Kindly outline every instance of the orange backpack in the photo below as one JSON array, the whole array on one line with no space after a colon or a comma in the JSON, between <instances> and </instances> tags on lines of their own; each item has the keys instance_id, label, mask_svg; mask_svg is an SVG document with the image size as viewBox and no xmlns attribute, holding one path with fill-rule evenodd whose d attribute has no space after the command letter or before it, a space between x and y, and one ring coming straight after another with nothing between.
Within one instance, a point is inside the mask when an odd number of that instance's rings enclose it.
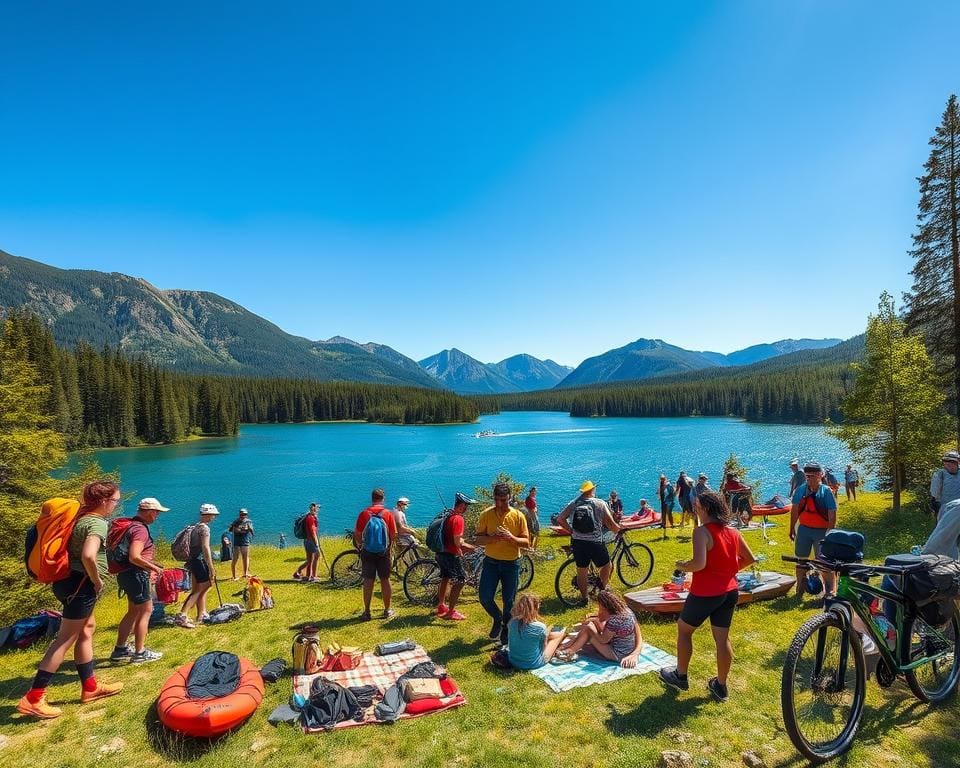
<instances>
[{"instance_id":1,"label":"orange backpack","mask_svg":"<svg viewBox=\"0 0 960 768\"><path fill-rule=\"evenodd\" d=\"M26 537L25 554L25 563L28 574L40 582L47 584L62 580L70 575L69 555L67 546L79 515L80 502L72 499L55 498L43 502L41 513L36 524L28 529Z\"/></svg>"}]
</instances>

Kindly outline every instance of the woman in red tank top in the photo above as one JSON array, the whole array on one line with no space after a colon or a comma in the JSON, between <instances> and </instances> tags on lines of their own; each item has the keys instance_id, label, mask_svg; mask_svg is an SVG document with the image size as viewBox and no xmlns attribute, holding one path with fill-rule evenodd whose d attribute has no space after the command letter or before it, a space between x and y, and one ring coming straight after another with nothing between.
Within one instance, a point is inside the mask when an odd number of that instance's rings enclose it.
<instances>
[{"instance_id":1,"label":"woman in red tank top","mask_svg":"<svg viewBox=\"0 0 960 768\"><path fill-rule=\"evenodd\" d=\"M694 509L702 525L693 532L693 556L690 560L677 562L677 570L693 573L692 584L678 622L677 667L671 670L660 670L660 677L666 684L679 690L688 690L687 671L693 650L692 633L709 617L717 652L717 676L708 681L707 687L717 701L727 701L727 679L734 653L729 639L729 631L738 597L737 572L755 563L755 558L738 530L729 526L733 515L723 498L714 492L707 492L697 496Z\"/></svg>"}]
</instances>

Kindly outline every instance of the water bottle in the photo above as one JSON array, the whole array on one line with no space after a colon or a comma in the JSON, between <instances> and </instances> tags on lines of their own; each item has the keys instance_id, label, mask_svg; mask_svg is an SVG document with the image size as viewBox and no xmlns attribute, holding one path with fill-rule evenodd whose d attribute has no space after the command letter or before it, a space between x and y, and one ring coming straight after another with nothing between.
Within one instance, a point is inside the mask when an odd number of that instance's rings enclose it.
<instances>
[{"instance_id":1,"label":"water bottle","mask_svg":"<svg viewBox=\"0 0 960 768\"><path fill-rule=\"evenodd\" d=\"M897 634L896 629L885 616L876 616L874 620L877 627L884 638L888 648L892 651L896 649Z\"/></svg>"},{"instance_id":2,"label":"water bottle","mask_svg":"<svg viewBox=\"0 0 960 768\"><path fill-rule=\"evenodd\" d=\"M913 545L910 550L911 555L917 556L921 555L922 551L922 547L919 545Z\"/></svg>"},{"instance_id":3,"label":"water bottle","mask_svg":"<svg viewBox=\"0 0 960 768\"><path fill-rule=\"evenodd\" d=\"M674 572L671 580L672 584L682 589L684 585L685 581L685 576L683 571L677 568Z\"/></svg>"}]
</instances>

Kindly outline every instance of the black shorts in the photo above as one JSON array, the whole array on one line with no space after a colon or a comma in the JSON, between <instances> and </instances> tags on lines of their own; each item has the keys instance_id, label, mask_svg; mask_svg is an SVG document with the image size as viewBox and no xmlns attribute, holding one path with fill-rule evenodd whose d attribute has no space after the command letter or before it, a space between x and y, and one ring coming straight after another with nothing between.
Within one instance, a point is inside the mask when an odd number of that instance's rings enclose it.
<instances>
[{"instance_id":1,"label":"black shorts","mask_svg":"<svg viewBox=\"0 0 960 768\"><path fill-rule=\"evenodd\" d=\"M610 563L610 557L606 545L602 542L574 539L571 541L573 557L578 568L588 568L591 562L598 568L606 566Z\"/></svg>"},{"instance_id":2,"label":"black shorts","mask_svg":"<svg viewBox=\"0 0 960 768\"><path fill-rule=\"evenodd\" d=\"M194 584L202 583L211 581L211 576L209 567L203 555L192 558L185 563L186 568L192 575L194 580Z\"/></svg>"},{"instance_id":3,"label":"black shorts","mask_svg":"<svg viewBox=\"0 0 960 768\"><path fill-rule=\"evenodd\" d=\"M690 626L699 627L709 616L712 627L729 628L732 622L732 618L737 604L739 592L736 588L722 595L706 597L691 595L687 597L679 618Z\"/></svg>"},{"instance_id":4,"label":"black shorts","mask_svg":"<svg viewBox=\"0 0 960 768\"><path fill-rule=\"evenodd\" d=\"M76 620L89 618L93 613L97 600L97 596L93 584L86 574L73 571L68 577L51 585L53 593L63 606L61 613L64 619Z\"/></svg>"},{"instance_id":5,"label":"black shorts","mask_svg":"<svg viewBox=\"0 0 960 768\"><path fill-rule=\"evenodd\" d=\"M151 601L150 578L149 572L140 568L132 567L116 575L119 588L126 594L130 602L137 606Z\"/></svg>"},{"instance_id":6,"label":"black shorts","mask_svg":"<svg viewBox=\"0 0 960 768\"><path fill-rule=\"evenodd\" d=\"M466 580L463 562L461 556L445 552L441 552L436 555L436 561L442 578L451 580L456 583L463 584Z\"/></svg>"},{"instance_id":7,"label":"black shorts","mask_svg":"<svg viewBox=\"0 0 960 768\"><path fill-rule=\"evenodd\" d=\"M362 578L367 580L377 577L381 579L389 578L391 566L391 558L389 552L379 553L372 553L361 551L360 553Z\"/></svg>"}]
</instances>

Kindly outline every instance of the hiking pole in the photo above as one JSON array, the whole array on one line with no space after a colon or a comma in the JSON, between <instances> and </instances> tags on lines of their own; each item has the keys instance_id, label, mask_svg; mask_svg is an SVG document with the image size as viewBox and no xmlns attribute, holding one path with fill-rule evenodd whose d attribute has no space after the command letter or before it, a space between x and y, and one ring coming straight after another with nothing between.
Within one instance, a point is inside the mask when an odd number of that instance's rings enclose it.
<instances>
[{"instance_id":1,"label":"hiking pole","mask_svg":"<svg viewBox=\"0 0 960 768\"><path fill-rule=\"evenodd\" d=\"M219 588L219 581L217 577L215 571L213 574L213 580L216 590L218 596L219 606L222 607L223 605L221 594Z\"/></svg>"}]
</instances>

